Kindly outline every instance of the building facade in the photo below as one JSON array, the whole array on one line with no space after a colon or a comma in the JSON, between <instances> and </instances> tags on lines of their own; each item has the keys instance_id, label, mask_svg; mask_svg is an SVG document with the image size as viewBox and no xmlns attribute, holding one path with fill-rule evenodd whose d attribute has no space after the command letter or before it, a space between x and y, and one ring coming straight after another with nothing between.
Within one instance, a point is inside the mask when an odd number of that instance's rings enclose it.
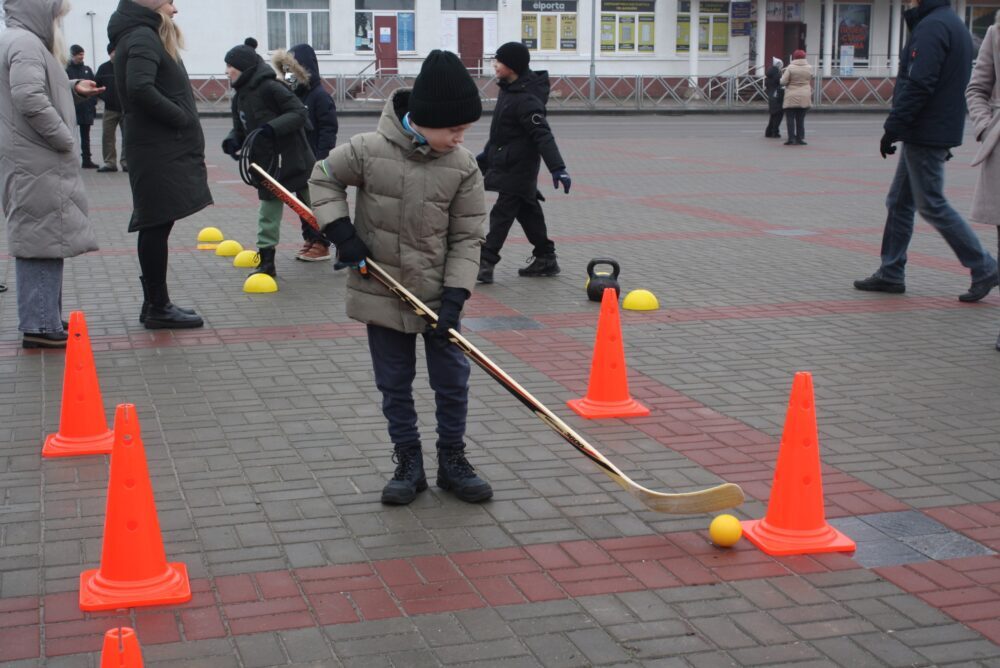
<instances>
[{"instance_id":1,"label":"building facade","mask_svg":"<svg viewBox=\"0 0 1000 668\"><path fill-rule=\"evenodd\" d=\"M413 75L424 57L431 49L442 48L457 52L470 69L490 71L492 52L502 42L520 40L532 51L533 66L559 75L608 77L621 75L692 76L761 72L774 56L787 62L791 51L802 47L823 76L894 76L903 33L901 0L524 0L192 0L175 0L179 22L186 36L185 63L193 78L222 77L224 52L250 35L258 39L261 54L307 41L316 49L324 76L370 73ZM80 43L88 52L87 61L95 66L105 59L106 25L119 0L75 0L66 22L67 43ZM978 42L1000 7L1000 0L952 0ZM699 45L691 47L695 24Z\"/></svg>"}]
</instances>

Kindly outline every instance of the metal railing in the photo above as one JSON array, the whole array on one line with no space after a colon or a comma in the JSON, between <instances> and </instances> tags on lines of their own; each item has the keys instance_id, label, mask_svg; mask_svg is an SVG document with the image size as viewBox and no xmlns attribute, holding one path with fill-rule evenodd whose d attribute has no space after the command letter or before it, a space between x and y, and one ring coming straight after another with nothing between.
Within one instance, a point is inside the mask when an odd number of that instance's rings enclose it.
<instances>
[{"instance_id":1,"label":"metal railing","mask_svg":"<svg viewBox=\"0 0 1000 668\"><path fill-rule=\"evenodd\" d=\"M638 75L599 76L595 79L592 96L589 75L550 75L549 110L632 110L647 111L670 110L734 109L767 105L762 77L751 74L735 74L728 71L721 75L692 77L680 75L670 76ZM875 108L890 106L895 79L883 73L865 76L816 76L814 80L814 105L820 107ZM397 88L413 86L414 76L363 71L355 75L339 75L324 79L324 86L342 110L379 110ZM193 77L192 85L196 101L203 112L229 111L232 92L228 80L223 77ZM486 109L492 109L499 90L494 76L473 76Z\"/></svg>"}]
</instances>

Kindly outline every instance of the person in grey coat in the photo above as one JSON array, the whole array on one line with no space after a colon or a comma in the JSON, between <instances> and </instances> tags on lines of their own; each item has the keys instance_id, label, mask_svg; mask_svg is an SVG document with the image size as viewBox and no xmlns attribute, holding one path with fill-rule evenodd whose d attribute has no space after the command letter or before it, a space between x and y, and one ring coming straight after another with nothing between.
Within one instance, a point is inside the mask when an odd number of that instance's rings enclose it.
<instances>
[{"instance_id":1,"label":"person in grey coat","mask_svg":"<svg viewBox=\"0 0 1000 668\"><path fill-rule=\"evenodd\" d=\"M19 323L24 348L65 348L67 337L61 315L63 260L98 249L96 234L88 218L88 205L75 153L78 147L73 127L76 123L74 103L101 93L101 89L91 80L70 81L59 58L65 58L60 25L69 8L68 0L3 0L7 29L0 34L0 166L0 187L11 255L15 258Z\"/></svg>"},{"instance_id":2,"label":"person in grey coat","mask_svg":"<svg viewBox=\"0 0 1000 668\"><path fill-rule=\"evenodd\" d=\"M989 27L980 48L965 94L970 118L974 126L976 139L981 145L972 164L980 168L968 221L976 223L998 226L998 240L1000 240L1000 151L997 147L1000 141L1000 51L1000 11L997 11L994 25ZM1000 336L998 336L995 349L1000 350Z\"/></svg>"}]
</instances>

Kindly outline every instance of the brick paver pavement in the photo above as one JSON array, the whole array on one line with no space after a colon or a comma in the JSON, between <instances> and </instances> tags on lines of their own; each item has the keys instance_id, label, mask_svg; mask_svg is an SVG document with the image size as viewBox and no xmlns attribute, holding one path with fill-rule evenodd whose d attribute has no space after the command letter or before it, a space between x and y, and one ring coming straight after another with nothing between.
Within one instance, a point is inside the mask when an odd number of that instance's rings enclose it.
<instances>
[{"instance_id":1,"label":"brick paver pavement","mask_svg":"<svg viewBox=\"0 0 1000 668\"><path fill-rule=\"evenodd\" d=\"M293 260L298 224L289 214L278 259L280 293L250 296L241 291L244 270L194 246L197 229L212 224L250 248L255 238L256 199L218 148L226 121L205 120L215 207L177 225L169 277L175 302L196 306L207 320L203 331L151 333L139 327L134 237L124 232L131 203L125 175L84 174L103 250L67 263L64 305L85 310L108 415L119 402L137 404L168 557L188 564L195 596L183 606L84 615L77 606L78 573L99 563L107 478L106 456L41 462L41 439L58 427L64 354L20 350L14 290L0 296L0 658L4 666L95 666L103 631L124 622L137 627L147 664L171 666L461 666L1000 665L1000 355L992 348L1000 317L996 292L979 304L960 304L969 279L941 238L919 221L904 296L857 293L850 283L877 268L884 196L896 162L878 158L879 116L815 114L808 120L809 147L789 147L762 137L764 118L756 116L555 117L552 122L575 183L569 197L541 186L564 274L549 280L518 279L515 269L531 250L514 231L492 285L478 288L465 318L469 338L637 481L656 490L688 491L726 479L743 484L749 501L734 513L746 519L763 516L794 371L814 375L828 517L859 543L857 554L774 559L742 541L734 550L718 550L707 542L708 516L658 516L625 494L484 374L472 372L469 436L471 460L495 486L496 497L483 506L467 506L433 487L408 508L382 507L377 496L392 468L363 329L343 316L343 273ZM609 255L621 262L623 289L648 288L660 298L661 311L621 314L632 392L653 411L648 418L594 422L578 419L563 403L585 392L598 306L586 300L584 267L590 258ZM967 211L975 178L971 139L947 167L948 191L958 209ZM426 441L433 443L433 398L421 369L416 387ZM373 118L345 118L340 139L373 126ZM478 150L488 129L485 119L471 132L470 147ZM14 282L12 261L0 254L0 281ZM995 249L995 230L978 226L983 242Z\"/></svg>"}]
</instances>

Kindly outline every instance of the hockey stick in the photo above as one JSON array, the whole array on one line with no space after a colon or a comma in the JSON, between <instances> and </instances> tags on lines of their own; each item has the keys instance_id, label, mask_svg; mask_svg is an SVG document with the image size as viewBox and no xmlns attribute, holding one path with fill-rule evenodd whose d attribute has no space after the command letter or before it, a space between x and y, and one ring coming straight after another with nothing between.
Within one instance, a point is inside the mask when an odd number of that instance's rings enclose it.
<instances>
[{"instance_id":1,"label":"hockey stick","mask_svg":"<svg viewBox=\"0 0 1000 668\"><path fill-rule=\"evenodd\" d=\"M738 484L726 483L700 491L684 493L662 493L645 488L632 480L484 354L455 329L448 329L449 338L467 356L572 446L595 463L615 482L649 508L660 513L683 514L703 513L735 507L744 502L744 495ZM370 258L365 261L369 274L414 310L416 314L432 325L437 325L437 315ZM292 208L294 212L319 230L318 224L311 210L255 163L252 167L263 177L263 183L274 195Z\"/></svg>"}]
</instances>

